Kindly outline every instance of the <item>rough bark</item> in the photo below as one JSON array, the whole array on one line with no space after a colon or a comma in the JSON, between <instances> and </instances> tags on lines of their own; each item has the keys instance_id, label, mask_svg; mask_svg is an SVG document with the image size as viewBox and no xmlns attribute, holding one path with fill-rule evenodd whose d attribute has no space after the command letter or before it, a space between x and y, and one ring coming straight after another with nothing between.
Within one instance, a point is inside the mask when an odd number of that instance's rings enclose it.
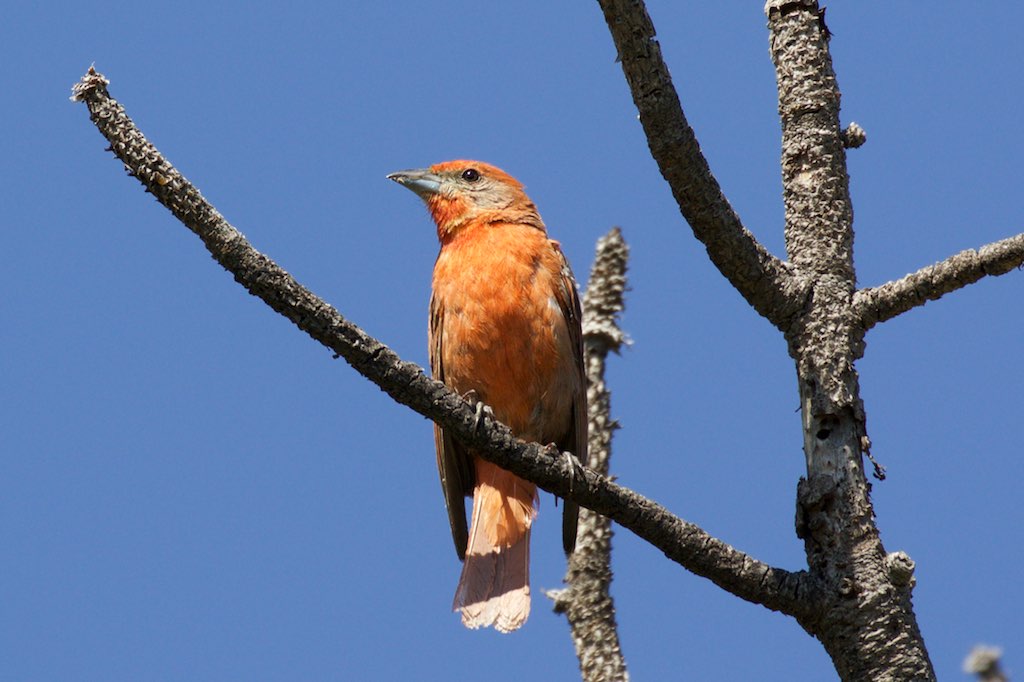
<instances>
[{"instance_id":1,"label":"rough bark","mask_svg":"<svg viewBox=\"0 0 1024 682\"><path fill-rule=\"evenodd\" d=\"M911 604L912 579L890 567L908 568L909 561L888 560L877 531L861 454L868 441L854 362L862 356L864 329L852 306L856 285L853 258L853 215L848 188L844 142L839 120L840 97L828 48L828 35L815 0L796 2L770 0L766 6L769 20L771 56L776 68L782 129L782 169L786 220L785 235L788 254L799 278L806 280L809 292L804 311L785 332L790 352L796 363L802 413L807 476L798 487L797 533L804 539L810 572L825 584L826 607L804 626L823 643L843 680L934 680L934 674Z\"/></svg>"},{"instance_id":2,"label":"rough bark","mask_svg":"<svg viewBox=\"0 0 1024 682\"><path fill-rule=\"evenodd\" d=\"M576 549L570 557L566 578L567 588L547 593L555 601L555 611L567 614L583 680L587 682L626 682L629 678L618 637L614 605L610 592L612 578L611 561L611 520L584 507L580 513ZM609 473L612 436L618 426L610 414L610 393L604 381L605 363L609 351L618 352L626 338L619 327L616 319L624 307L628 247L617 227L598 241L597 254L583 301L583 327L588 385L589 456L588 466L603 476Z\"/></svg>"}]
</instances>

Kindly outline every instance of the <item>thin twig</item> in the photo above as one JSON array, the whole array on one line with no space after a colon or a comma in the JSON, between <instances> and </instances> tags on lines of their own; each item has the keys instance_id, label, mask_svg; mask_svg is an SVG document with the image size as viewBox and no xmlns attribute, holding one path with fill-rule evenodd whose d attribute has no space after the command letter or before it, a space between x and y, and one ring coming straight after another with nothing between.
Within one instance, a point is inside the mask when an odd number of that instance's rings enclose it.
<instances>
[{"instance_id":1,"label":"thin twig","mask_svg":"<svg viewBox=\"0 0 1024 682\"><path fill-rule=\"evenodd\" d=\"M892 281L878 287L861 289L856 292L853 303L855 311L866 331L878 323L886 321L912 309L976 282L986 276L999 276L1024 265L1024 233L985 245L977 250L969 249L956 254L943 261L925 267L900 279Z\"/></svg>"},{"instance_id":2,"label":"thin twig","mask_svg":"<svg viewBox=\"0 0 1024 682\"><path fill-rule=\"evenodd\" d=\"M583 680L587 682L625 682L629 679L617 632L614 603L610 594L611 580L611 523L608 518L584 508L580 512L576 549L570 557L566 578L567 589L548 591L548 596L555 601L555 611L565 613L570 625ZM624 307L625 275L629 250L618 227L598 240L595 257L583 303L583 327L588 385L588 466L603 476L608 476L613 432L619 427L610 417L610 393L604 381L605 362L609 351L618 352L625 340L616 318Z\"/></svg>"},{"instance_id":3,"label":"thin twig","mask_svg":"<svg viewBox=\"0 0 1024 682\"><path fill-rule=\"evenodd\" d=\"M270 259L259 252L204 199L198 190L181 175L139 131L121 105L109 96L106 79L91 68L74 90L73 99L87 104L91 119L130 173L204 243L213 256L243 286L382 389L395 400L443 426L480 456L564 499L570 499L613 520L664 552L670 559L744 599L799 618L812 618L820 603L818 585L803 572L795 573L772 567L754 559L674 515L660 505L584 467L576 468L553 447L517 440L508 427L488 417L478 420L475 407L441 383L426 376L419 366L401 360L394 352L352 323L302 285Z\"/></svg>"}]
</instances>

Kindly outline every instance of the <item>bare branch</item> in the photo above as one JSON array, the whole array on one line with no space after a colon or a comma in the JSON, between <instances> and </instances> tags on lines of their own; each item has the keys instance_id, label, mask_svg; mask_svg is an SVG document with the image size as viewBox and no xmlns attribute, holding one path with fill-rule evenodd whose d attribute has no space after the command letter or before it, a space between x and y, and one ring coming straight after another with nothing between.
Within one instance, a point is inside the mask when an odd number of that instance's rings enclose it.
<instances>
[{"instance_id":1,"label":"bare branch","mask_svg":"<svg viewBox=\"0 0 1024 682\"><path fill-rule=\"evenodd\" d=\"M855 311L866 331L879 322L884 322L927 302L976 282L986 276L999 276L1024 265L1024 233L983 246L977 250L965 250L946 259L878 287L861 289L856 292L853 303Z\"/></svg>"},{"instance_id":2,"label":"bare branch","mask_svg":"<svg viewBox=\"0 0 1024 682\"><path fill-rule=\"evenodd\" d=\"M437 422L482 457L564 499L570 499L613 520L664 552L673 561L744 599L804 619L813 618L820 608L821 594L818 584L803 572L791 572L761 563L674 515L661 506L562 456L555 448L517 440L508 427L489 418L477 419L475 407L439 382L427 377L419 366L405 361L305 288L269 258L255 250L156 149L130 120L122 106L108 95L106 79L91 68L74 90L74 99L86 103L92 120L129 172L173 214L201 238L213 257L245 288L347 362L396 401Z\"/></svg>"},{"instance_id":3,"label":"bare branch","mask_svg":"<svg viewBox=\"0 0 1024 682\"><path fill-rule=\"evenodd\" d=\"M789 266L772 255L745 227L723 194L702 153L693 131L688 124L667 67L663 59L652 22L642 0L599 0L612 36L653 156L670 187L684 217L690 225L695 235L706 247L711 260L755 310L783 331L787 328L789 318L799 310L803 300Z\"/></svg>"},{"instance_id":4,"label":"bare branch","mask_svg":"<svg viewBox=\"0 0 1024 682\"><path fill-rule=\"evenodd\" d=\"M547 595L555 601L555 611L565 613L569 622L583 679L587 682L624 682L629 679L618 636L614 605L610 592L611 579L611 520L585 508L580 512L576 549L570 557L566 579L569 588L549 591ZM618 227L598 240L596 256L583 302L583 323L588 385L589 453L588 465L602 476L608 476L612 436L618 425L610 417L610 393L604 382L605 361L609 351L618 351L626 339L617 324L617 316L623 310L628 248Z\"/></svg>"}]
</instances>

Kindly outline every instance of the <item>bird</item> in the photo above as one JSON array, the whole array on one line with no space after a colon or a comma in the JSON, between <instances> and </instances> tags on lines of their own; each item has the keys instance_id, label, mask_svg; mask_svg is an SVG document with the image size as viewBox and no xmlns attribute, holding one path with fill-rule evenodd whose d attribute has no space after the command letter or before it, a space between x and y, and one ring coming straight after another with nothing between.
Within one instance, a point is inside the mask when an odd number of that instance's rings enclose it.
<instances>
[{"instance_id":1,"label":"bird","mask_svg":"<svg viewBox=\"0 0 1024 682\"><path fill-rule=\"evenodd\" d=\"M386 176L417 194L426 204L436 226L440 250L434 266L429 311L428 349L433 377L488 411L524 441L555 445L585 465L587 458L587 406L580 305L575 279L558 242L550 239L537 209L519 181L497 167L478 161L454 160L419 169L399 171ZM511 632L523 626L530 612L529 561L530 532L539 505L536 486L476 455L436 423L434 429L437 463L456 552L463 564L452 607L467 628L493 627L500 632ZM575 548L578 505L564 500L562 542L567 557ZM472 512L468 525L464 498L472 496Z\"/></svg>"}]
</instances>

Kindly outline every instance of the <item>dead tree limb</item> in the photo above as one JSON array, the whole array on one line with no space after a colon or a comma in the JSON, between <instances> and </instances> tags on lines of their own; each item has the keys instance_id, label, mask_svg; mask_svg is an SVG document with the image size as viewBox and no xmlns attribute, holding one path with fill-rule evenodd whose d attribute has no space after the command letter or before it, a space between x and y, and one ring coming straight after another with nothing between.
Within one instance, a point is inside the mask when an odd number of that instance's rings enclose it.
<instances>
[{"instance_id":1,"label":"dead tree limb","mask_svg":"<svg viewBox=\"0 0 1024 682\"><path fill-rule=\"evenodd\" d=\"M626 682L629 678L618 635L613 601L610 592L612 578L611 561L611 520L584 507L580 513L576 549L570 557L566 578L567 589L548 591L557 612L565 613L569 623L584 682ZM612 437L617 426L610 413L610 393L604 379L606 358L610 351L618 352L626 340L616 321L624 306L628 247L617 227L598 240L595 262L592 268L583 302L583 327L588 385L589 451L588 466L604 477L609 475Z\"/></svg>"},{"instance_id":2,"label":"dead tree limb","mask_svg":"<svg viewBox=\"0 0 1024 682\"><path fill-rule=\"evenodd\" d=\"M853 305L865 330L933 300L978 281L986 276L999 276L1024 265L1024 234L1020 234L974 249L965 250L946 259L878 287L861 289L855 293Z\"/></svg>"}]
</instances>

